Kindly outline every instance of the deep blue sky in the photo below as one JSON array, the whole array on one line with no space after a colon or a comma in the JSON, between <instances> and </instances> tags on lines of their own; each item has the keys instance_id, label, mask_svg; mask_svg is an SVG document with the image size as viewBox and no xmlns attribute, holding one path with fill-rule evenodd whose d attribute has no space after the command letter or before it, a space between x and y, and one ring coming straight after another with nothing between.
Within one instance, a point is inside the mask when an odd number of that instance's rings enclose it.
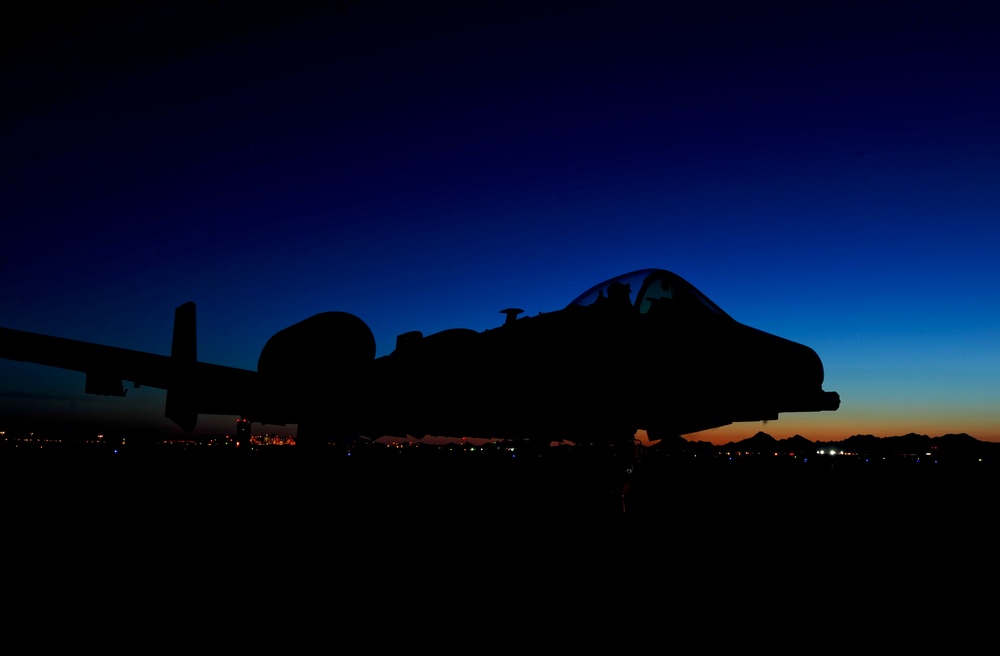
<instances>
[{"instance_id":1,"label":"deep blue sky","mask_svg":"<svg viewBox=\"0 0 1000 656\"><path fill-rule=\"evenodd\" d=\"M842 409L687 436L721 442L763 431L838 440L851 434L962 433L1000 442L1000 77L997 15L988 2L802 3L795 9L767 3L698 3L697 9L650 9L660 3L441 3L343 2L324 10L261 10L225 1L209 3L111 3L5 19L0 136L0 325L167 354L174 307L187 300L198 303L200 360L252 369L267 338L285 326L327 309L353 312L368 323L384 356L402 332L499 326L503 307L517 306L530 314L558 309L600 280L641 267L663 267L685 277L739 321L812 346L826 365L826 389L841 393ZM167 427L160 390L130 390L127 400L83 395L83 375L0 361L0 417L30 413L137 420ZM233 423L202 417L203 430Z\"/></svg>"}]
</instances>

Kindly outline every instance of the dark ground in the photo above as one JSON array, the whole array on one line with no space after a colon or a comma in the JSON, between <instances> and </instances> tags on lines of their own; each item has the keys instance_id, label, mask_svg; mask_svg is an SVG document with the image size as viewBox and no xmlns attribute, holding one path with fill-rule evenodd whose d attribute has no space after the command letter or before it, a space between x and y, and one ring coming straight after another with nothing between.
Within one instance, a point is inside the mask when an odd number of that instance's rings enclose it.
<instances>
[{"instance_id":1,"label":"dark ground","mask_svg":"<svg viewBox=\"0 0 1000 656\"><path fill-rule=\"evenodd\" d=\"M335 533L361 527L370 534L416 525L488 530L501 527L514 531L528 523L544 528L592 526L692 533L725 540L733 531L747 531L764 540L767 534L800 534L805 530L850 535L869 542L888 531L908 531L934 525L939 530L973 530L978 517L994 516L1000 495L1000 467L974 462L932 464L897 461L885 463L846 458L802 459L755 457L733 460L643 455L622 511L616 470L594 454L554 450L540 457L511 458L496 454L418 450L361 449L305 453L293 446L244 451L202 447L118 454L96 449L47 453L9 450L0 452L4 493L9 514L22 520L101 521L189 533L197 541L231 529L234 534L279 531L293 535L320 528Z\"/></svg>"},{"instance_id":2,"label":"dark ground","mask_svg":"<svg viewBox=\"0 0 1000 656\"><path fill-rule=\"evenodd\" d=\"M884 629L886 612L908 613L909 622L940 609L985 608L978 599L994 594L998 480L996 467L839 461L643 459L634 482L629 511L622 514L604 461L577 454L517 460L444 453L355 452L350 456L283 451L249 452L203 449L138 454L1 452L6 597L33 608L83 610L109 623L118 613L141 614L155 635L176 621L214 622L215 613L236 614L243 623L309 621L324 635L337 607L376 613L431 614L435 619L500 617L532 608L534 613L570 612L577 618L601 618L609 611L681 613L712 625L748 616L775 623L876 622Z\"/></svg>"}]
</instances>

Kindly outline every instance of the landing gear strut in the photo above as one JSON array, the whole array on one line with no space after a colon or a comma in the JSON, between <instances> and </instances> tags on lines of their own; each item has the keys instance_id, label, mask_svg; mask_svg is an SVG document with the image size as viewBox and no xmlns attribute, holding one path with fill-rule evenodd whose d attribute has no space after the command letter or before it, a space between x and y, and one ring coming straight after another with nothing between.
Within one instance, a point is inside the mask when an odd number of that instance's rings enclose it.
<instances>
[{"instance_id":1,"label":"landing gear strut","mask_svg":"<svg viewBox=\"0 0 1000 656\"><path fill-rule=\"evenodd\" d=\"M641 445L640 441L632 435L614 443L612 447L612 483L610 492L615 498L615 510L624 514L629 512L630 507L631 495L638 465Z\"/></svg>"}]
</instances>

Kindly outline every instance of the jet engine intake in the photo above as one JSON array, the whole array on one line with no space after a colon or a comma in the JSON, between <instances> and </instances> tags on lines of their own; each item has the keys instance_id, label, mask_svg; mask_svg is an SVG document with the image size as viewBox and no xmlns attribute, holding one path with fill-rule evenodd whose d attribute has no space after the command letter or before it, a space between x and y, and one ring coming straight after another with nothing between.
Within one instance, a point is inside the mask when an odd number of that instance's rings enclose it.
<instances>
[{"instance_id":1,"label":"jet engine intake","mask_svg":"<svg viewBox=\"0 0 1000 656\"><path fill-rule=\"evenodd\" d=\"M359 373L373 361L376 351L376 342L373 334L365 322L351 313L333 311L317 314L278 332L269 339L263 348L259 357L257 367L258 372L272 381L304 382Z\"/></svg>"}]
</instances>

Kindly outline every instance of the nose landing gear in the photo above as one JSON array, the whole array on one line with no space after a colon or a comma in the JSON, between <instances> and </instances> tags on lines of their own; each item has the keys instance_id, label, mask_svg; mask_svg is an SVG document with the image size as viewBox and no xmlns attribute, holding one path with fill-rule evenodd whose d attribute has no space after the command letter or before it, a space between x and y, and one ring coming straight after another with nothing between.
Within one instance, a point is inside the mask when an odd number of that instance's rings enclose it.
<instances>
[{"instance_id":1,"label":"nose landing gear","mask_svg":"<svg viewBox=\"0 0 1000 656\"><path fill-rule=\"evenodd\" d=\"M628 514L633 505L634 482L640 459L641 442L633 435L615 442L612 448L611 469L612 478L610 492L615 498L614 504L616 513Z\"/></svg>"}]
</instances>

